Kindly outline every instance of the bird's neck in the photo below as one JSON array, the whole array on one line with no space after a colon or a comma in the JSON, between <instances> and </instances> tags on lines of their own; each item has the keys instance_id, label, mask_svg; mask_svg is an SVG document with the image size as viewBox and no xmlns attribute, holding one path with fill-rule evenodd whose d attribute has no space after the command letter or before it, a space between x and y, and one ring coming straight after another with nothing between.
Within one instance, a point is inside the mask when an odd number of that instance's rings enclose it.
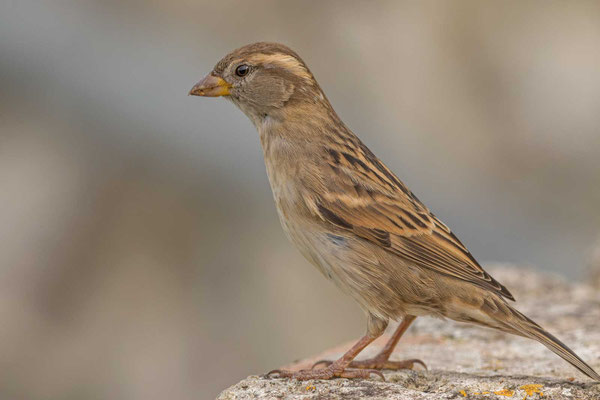
<instances>
[{"instance_id":1,"label":"bird's neck","mask_svg":"<svg viewBox=\"0 0 600 400\"><path fill-rule=\"evenodd\" d=\"M264 150L273 140L282 141L303 146L316 145L327 141L329 136L342 134L346 135L350 133L325 98L326 105L320 102L314 103L306 103L288 104L284 107L274 110L260 119L253 121L257 127Z\"/></svg>"}]
</instances>

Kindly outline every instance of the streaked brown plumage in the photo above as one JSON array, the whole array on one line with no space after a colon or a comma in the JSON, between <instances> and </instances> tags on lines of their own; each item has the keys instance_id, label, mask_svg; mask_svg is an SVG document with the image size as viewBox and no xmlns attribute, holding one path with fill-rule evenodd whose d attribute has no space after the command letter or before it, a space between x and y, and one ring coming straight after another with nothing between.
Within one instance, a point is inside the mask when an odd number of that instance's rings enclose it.
<instances>
[{"instance_id":1,"label":"streaked brown plumage","mask_svg":"<svg viewBox=\"0 0 600 400\"><path fill-rule=\"evenodd\" d=\"M232 101L249 117L259 132L269 179L282 225L289 238L322 273L357 301L369 316L367 334L341 358L324 368L297 372L277 371L282 376L303 379L342 377L366 377L382 368L410 368L420 360L392 362L387 359L400 337L416 316L428 315L483 325L539 341L592 379L600 381L600 376L564 344L508 304L514 298L508 290L486 273L461 242L340 120L307 66L295 52L282 44L256 43L235 50L220 61L209 75L195 86L189 94L204 96L225 96ZM353 362L354 357L383 332L389 320L403 320L386 349L372 360Z\"/></svg>"}]
</instances>

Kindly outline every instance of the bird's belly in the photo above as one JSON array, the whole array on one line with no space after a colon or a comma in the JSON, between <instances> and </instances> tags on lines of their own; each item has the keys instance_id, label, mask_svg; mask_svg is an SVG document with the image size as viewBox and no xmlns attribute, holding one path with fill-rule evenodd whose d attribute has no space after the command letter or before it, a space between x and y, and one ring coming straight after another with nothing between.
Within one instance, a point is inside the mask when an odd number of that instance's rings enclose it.
<instances>
[{"instance_id":1,"label":"bird's belly","mask_svg":"<svg viewBox=\"0 0 600 400\"><path fill-rule=\"evenodd\" d=\"M438 314L431 308L432 302L424 303L424 300L431 299L432 295L419 272L397 260L390 262L385 253L379 253L378 248L363 240L354 236L309 229L299 226L294 226L282 221L285 229L290 239L307 259L325 276L343 291L355 299L363 309L380 317L395 319L407 314L415 315Z\"/></svg>"}]
</instances>

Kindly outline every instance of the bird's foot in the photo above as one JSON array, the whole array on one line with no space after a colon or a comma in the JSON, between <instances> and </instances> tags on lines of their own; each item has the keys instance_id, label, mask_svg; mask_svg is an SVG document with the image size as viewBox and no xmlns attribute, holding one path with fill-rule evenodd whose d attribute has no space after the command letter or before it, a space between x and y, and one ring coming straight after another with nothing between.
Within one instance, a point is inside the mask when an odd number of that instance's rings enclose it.
<instances>
[{"instance_id":1,"label":"bird's foot","mask_svg":"<svg viewBox=\"0 0 600 400\"><path fill-rule=\"evenodd\" d=\"M411 359L399 361L390 361L387 357L381 356L377 356L372 358L364 360L353 361L349 364L349 368L369 370L381 370L383 369L392 370L414 369L415 364L420 364L427 370L426 364L422 361L418 359ZM312 365L312 370L319 365L325 365L328 369L334 362L327 360L321 360ZM320 372L320 369L315 370Z\"/></svg>"},{"instance_id":2,"label":"bird's foot","mask_svg":"<svg viewBox=\"0 0 600 400\"><path fill-rule=\"evenodd\" d=\"M303 380L313 380L311 379L327 380L335 378L353 378L368 379L372 373L379 376L384 381L386 380L381 372L373 369L368 369L362 368L358 369L341 367L336 362L332 362L327 367L319 369L306 369L298 371L278 370L273 370L266 374L267 377L277 373L279 378L290 378L302 381Z\"/></svg>"}]
</instances>

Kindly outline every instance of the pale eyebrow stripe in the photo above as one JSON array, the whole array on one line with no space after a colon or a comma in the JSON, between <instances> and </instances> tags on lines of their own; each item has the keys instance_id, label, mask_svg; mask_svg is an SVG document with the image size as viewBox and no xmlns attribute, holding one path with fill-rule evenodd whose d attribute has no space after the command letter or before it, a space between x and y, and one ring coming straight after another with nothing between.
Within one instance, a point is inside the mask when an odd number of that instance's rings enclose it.
<instances>
[{"instance_id":1,"label":"pale eyebrow stripe","mask_svg":"<svg viewBox=\"0 0 600 400\"><path fill-rule=\"evenodd\" d=\"M261 54L252 55L248 60L249 62L260 63L265 65L272 64L279 66L286 69L290 71L294 74L306 80L311 80L312 78L310 74L303 64L298 61L295 57L281 53L269 54Z\"/></svg>"}]
</instances>

